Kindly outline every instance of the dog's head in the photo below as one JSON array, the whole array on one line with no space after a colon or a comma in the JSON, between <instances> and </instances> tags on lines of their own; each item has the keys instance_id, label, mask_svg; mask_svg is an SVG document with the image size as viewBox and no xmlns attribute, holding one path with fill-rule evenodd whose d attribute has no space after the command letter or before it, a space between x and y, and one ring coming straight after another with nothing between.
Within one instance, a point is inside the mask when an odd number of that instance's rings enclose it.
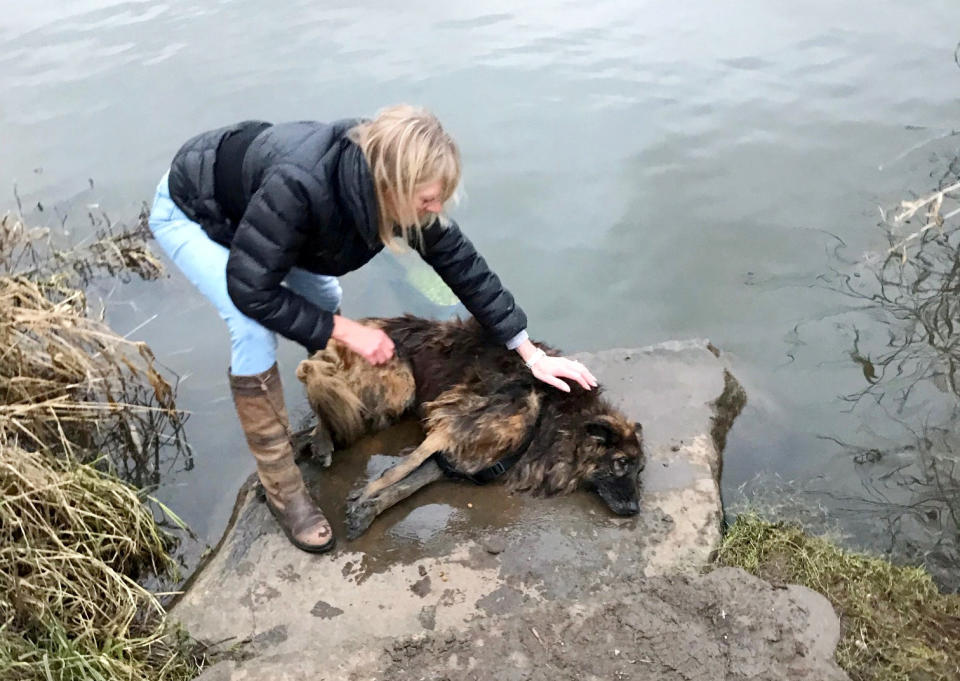
<instances>
[{"instance_id":1,"label":"dog's head","mask_svg":"<svg viewBox=\"0 0 960 681\"><path fill-rule=\"evenodd\" d=\"M596 416L584 423L580 446L580 461L589 466L590 471L586 480L615 514L626 516L638 514L639 508L638 490L639 486L639 475L645 464L641 425L632 423L616 413Z\"/></svg>"}]
</instances>

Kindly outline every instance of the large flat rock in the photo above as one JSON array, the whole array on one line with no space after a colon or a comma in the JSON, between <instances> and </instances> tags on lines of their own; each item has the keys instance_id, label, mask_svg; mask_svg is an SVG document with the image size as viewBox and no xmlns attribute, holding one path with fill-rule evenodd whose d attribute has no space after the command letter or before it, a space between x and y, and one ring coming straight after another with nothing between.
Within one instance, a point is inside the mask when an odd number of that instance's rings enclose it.
<instances>
[{"instance_id":1,"label":"large flat rock","mask_svg":"<svg viewBox=\"0 0 960 681\"><path fill-rule=\"evenodd\" d=\"M334 679L364 667L357 679L390 667L390 658L382 658L384 646L427 632L422 651L449 637L463 642L483 631L507 630L525 617L542 618L540 637L554 637L569 612L586 632L592 617L622 619L646 598L630 596L656 589L657 580L698 580L694 575L710 558L720 539L721 504L718 483L721 441L742 403L742 392L706 341L687 341L579 355L605 386L607 397L643 424L648 462L642 477L642 508L637 518L616 518L589 492L548 500L509 495L498 485L483 487L444 481L427 488L377 519L366 535L354 542L343 541L334 554L314 557L291 547L249 487L241 491L235 516L216 554L196 577L172 612L195 637L208 641L243 644L244 654L205 671L207 678ZM305 476L338 525L343 496L356 480L389 464L388 454L416 440L419 429L409 423L386 431L335 457L333 467L323 472L305 466ZM662 630L684 626L676 604ZM546 653L538 649L524 659L536 660ZM584 660L603 651L583 649ZM450 678L508 678L491 672L486 676ZM641 617L657 619L656 608Z\"/></svg>"},{"instance_id":2,"label":"large flat rock","mask_svg":"<svg viewBox=\"0 0 960 681\"><path fill-rule=\"evenodd\" d=\"M505 616L480 616L464 626L390 639L367 638L366 645L351 646L320 657L311 650L270 652L247 664L219 663L202 675L203 681L233 681L238 679L388 681L547 681L566 680L747 681L850 681L833 659L841 625L828 601L821 595L802 586L773 586L738 569L723 568L704 575L677 574L654 577L632 577L578 600L543 601Z\"/></svg>"}]
</instances>

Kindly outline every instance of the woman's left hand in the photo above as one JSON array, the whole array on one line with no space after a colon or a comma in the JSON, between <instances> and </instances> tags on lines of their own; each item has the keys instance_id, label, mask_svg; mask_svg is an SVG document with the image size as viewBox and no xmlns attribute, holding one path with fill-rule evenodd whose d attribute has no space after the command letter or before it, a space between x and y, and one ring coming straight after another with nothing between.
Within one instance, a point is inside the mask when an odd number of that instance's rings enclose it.
<instances>
[{"instance_id":1,"label":"woman's left hand","mask_svg":"<svg viewBox=\"0 0 960 681\"><path fill-rule=\"evenodd\" d=\"M572 379L578 383L586 390L590 390L598 385L597 379L581 362L562 357L543 355L536 359L530 368L534 376L540 380L565 392L570 392L570 386L560 378Z\"/></svg>"}]
</instances>

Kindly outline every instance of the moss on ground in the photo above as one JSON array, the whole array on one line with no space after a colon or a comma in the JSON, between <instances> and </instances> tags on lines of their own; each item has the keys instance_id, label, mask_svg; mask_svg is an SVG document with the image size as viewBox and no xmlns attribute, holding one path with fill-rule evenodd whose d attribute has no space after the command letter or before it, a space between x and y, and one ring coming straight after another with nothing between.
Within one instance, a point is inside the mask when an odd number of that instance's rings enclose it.
<instances>
[{"instance_id":1,"label":"moss on ground","mask_svg":"<svg viewBox=\"0 0 960 681\"><path fill-rule=\"evenodd\" d=\"M926 571L921 568L895 566L881 559L843 550L825 539L808 535L799 526L767 522L752 514L744 514L729 528L718 554L719 565L740 567L770 582L800 584L823 594L833 605L841 620L842 636L836 652L837 663L856 681L957 681L960 677L960 594L941 594Z\"/></svg>"}]
</instances>

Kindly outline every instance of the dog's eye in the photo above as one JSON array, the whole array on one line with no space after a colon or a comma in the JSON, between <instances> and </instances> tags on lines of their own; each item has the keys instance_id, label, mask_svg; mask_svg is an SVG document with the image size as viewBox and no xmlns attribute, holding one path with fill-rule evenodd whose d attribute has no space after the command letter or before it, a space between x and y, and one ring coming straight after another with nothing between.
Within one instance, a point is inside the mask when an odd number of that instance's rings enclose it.
<instances>
[{"instance_id":1,"label":"dog's eye","mask_svg":"<svg viewBox=\"0 0 960 681\"><path fill-rule=\"evenodd\" d=\"M616 475L621 476L625 474L627 470L627 459L624 457L616 457L613 461L613 470Z\"/></svg>"}]
</instances>

